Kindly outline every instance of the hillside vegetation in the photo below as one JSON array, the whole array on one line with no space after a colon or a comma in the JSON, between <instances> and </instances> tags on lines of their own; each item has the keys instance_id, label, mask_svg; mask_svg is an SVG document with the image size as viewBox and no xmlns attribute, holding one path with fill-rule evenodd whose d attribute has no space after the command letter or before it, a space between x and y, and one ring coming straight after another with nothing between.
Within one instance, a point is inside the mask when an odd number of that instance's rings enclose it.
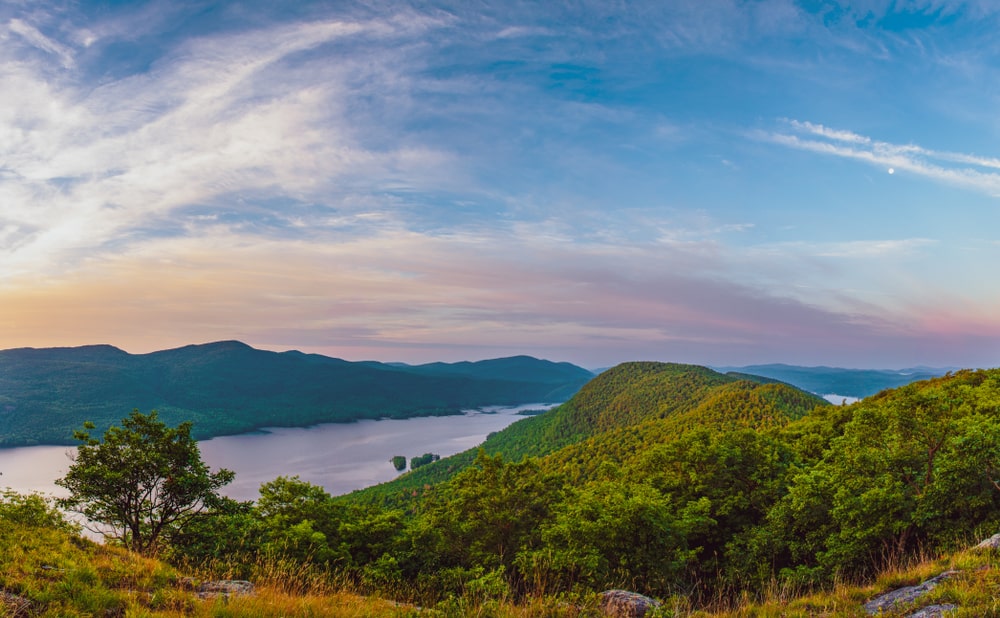
<instances>
[{"instance_id":1,"label":"hillside vegetation","mask_svg":"<svg viewBox=\"0 0 1000 618\"><path fill-rule=\"evenodd\" d=\"M518 461L525 457L543 457L570 446L560 457L567 457L581 450L593 450L592 455L581 458L595 465L605 461L618 461L620 452L635 452L638 445L633 443L626 449L619 441L661 441L663 437L691 424L719 423L726 426L758 419L765 425L771 420L780 424L801 416L814 407L828 405L825 400L788 385L752 376L724 375L702 366L652 362L624 363L599 374L566 403L547 413L522 420L488 437L483 445L423 467L391 482L359 491L350 498L364 501L405 497L426 485L440 483L471 464L479 450L491 455L500 455L509 461ZM601 448L600 443L608 443L611 448Z\"/></svg>"},{"instance_id":2,"label":"hillside vegetation","mask_svg":"<svg viewBox=\"0 0 1000 618\"><path fill-rule=\"evenodd\" d=\"M297 426L372 418L449 414L480 406L564 401L592 377L591 372L567 363L554 363L523 356L482 362L412 366L369 362L355 363L323 356L293 352L278 353L254 349L239 342L217 342L134 356L109 345L74 348L0 350L0 446L72 443L72 432L85 421L92 421L101 432L131 409L156 410L171 424L192 421L196 438L244 432L267 426Z\"/></svg>"},{"instance_id":3,"label":"hillside vegetation","mask_svg":"<svg viewBox=\"0 0 1000 618\"><path fill-rule=\"evenodd\" d=\"M337 498L295 477L281 477L263 485L257 503L225 502L211 515L168 533L160 555L178 568L213 575L259 578L263 564L283 564L286 571L309 573L337 588L434 609L437 615L592 615L598 591L622 587L664 600L663 616L860 616L862 602L893 586L913 583L954 565L961 573L919 603L949 602L964 616L998 615L991 591L997 580L996 552L949 554L1000 530L1000 370L964 371L890 390L848 406L834 406L796 388L768 380L754 381L692 365L629 363L600 374L561 407L514 424L491 437L482 449L428 465L381 487Z\"/></svg>"}]
</instances>

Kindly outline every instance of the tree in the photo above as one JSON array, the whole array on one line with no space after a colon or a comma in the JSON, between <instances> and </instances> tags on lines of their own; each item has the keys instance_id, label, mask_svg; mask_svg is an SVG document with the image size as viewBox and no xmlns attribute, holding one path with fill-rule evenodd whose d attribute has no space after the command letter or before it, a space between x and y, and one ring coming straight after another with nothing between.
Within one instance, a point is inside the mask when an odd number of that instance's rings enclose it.
<instances>
[{"instance_id":1,"label":"tree","mask_svg":"<svg viewBox=\"0 0 1000 618\"><path fill-rule=\"evenodd\" d=\"M415 470L418 468L439 460L441 456L431 453L426 453L420 456L415 456L411 458L410 463L411 470Z\"/></svg>"},{"instance_id":2,"label":"tree","mask_svg":"<svg viewBox=\"0 0 1000 618\"><path fill-rule=\"evenodd\" d=\"M211 473L201 458L197 444L191 436L191 422L185 422L172 429L159 420L155 410L146 415L134 410L122 423L122 427L110 426L101 441L91 437L92 423L84 423L84 430L74 432L74 437L82 442L66 476L55 482L70 491L70 496L57 500L60 507L81 514L91 522L95 531L120 541L129 549L144 554L155 553L160 536L172 528L178 528L220 501L218 490L233 480L234 472L224 469Z\"/></svg>"}]
</instances>

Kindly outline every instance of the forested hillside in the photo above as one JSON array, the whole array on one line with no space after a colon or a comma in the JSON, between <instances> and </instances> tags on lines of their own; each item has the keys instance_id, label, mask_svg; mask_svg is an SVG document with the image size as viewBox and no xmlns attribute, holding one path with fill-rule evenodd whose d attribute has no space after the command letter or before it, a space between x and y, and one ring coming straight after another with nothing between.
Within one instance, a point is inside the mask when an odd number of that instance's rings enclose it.
<instances>
[{"instance_id":1,"label":"forested hillside","mask_svg":"<svg viewBox=\"0 0 1000 618\"><path fill-rule=\"evenodd\" d=\"M258 350L238 342L218 342L134 356L111 346L90 346L78 348L0 350L0 446L72 443L72 432L85 421L92 421L101 431L134 409L158 410L162 418L173 424L192 420L197 438L242 432L265 426L296 426L370 418L449 414L477 406L564 401L593 376L586 370L567 363L554 363L524 356L471 363L414 366L351 362L319 355L290 352L280 353Z\"/></svg>"},{"instance_id":2,"label":"forested hillside","mask_svg":"<svg viewBox=\"0 0 1000 618\"><path fill-rule=\"evenodd\" d=\"M663 599L683 608L737 606L781 592L784 599L796 591L831 589L837 582L870 582L877 573L919 557L936 556L1000 530L1000 370L965 371L884 392L849 406L835 406L788 385L740 379L701 367L658 363L629 363L600 374L560 408L517 423L491 437L482 449L429 465L381 487L338 498L295 477L280 477L263 485L257 503L213 502L212 511L163 531L159 554L174 564L212 574L252 578L278 564L284 573L306 573L358 591L440 609L444 615L494 615L499 602L565 609L568 615L602 589L625 588ZM953 599L972 607L984 607L978 598ZM842 615L857 615L864 596ZM804 602L823 609L832 603L821 599Z\"/></svg>"},{"instance_id":3,"label":"forested hillside","mask_svg":"<svg viewBox=\"0 0 1000 618\"><path fill-rule=\"evenodd\" d=\"M336 499L293 478L265 485L256 517L235 520L257 532L237 534L245 551L294 546L299 557L339 565L363 580L380 581L415 598L433 599L489 584L519 595L625 587L660 597L681 594L700 603L724 595L756 594L775 586L823 586L839 580L860 580L915 553L943 551L1000 527L1000 370L964 372L903 387L849 406L833 406L787 385L740 380L699 367L633 362L602 373L565 404L551 412L519 422L491 437L478 453L449 458L379 488ZM200 541L187 546L212 554Z\"/></svg>"},{"instance_id":4,"label":"forested hillside","mask_svg":"<svg viewBox=\"0 0 1000 618\"><path fill-rule=\"evenodd\" d=\"M500 455L513 462L526 457L542 457L576 444L559 456L568 457L581 450L592 450L592 456L581 457L595 465L603 461L617 461L623 449L619 447L629 442L633 451L639 446L634 441L655 441L693 423L705 426L710 422L725 425L782 423L801 416L814 407L828 405L825 400L788 385L753 376L724 375L704 367L684 364L649 362L624 363L599 374L566 403L547 413L522 420L490 436L480 448L489 455ZM441 482L471 464L477 454L477 448L428 465L388 483L356 492L355 499L393 499L407 496L424 485Z\"/></svg>"}]
</instances>

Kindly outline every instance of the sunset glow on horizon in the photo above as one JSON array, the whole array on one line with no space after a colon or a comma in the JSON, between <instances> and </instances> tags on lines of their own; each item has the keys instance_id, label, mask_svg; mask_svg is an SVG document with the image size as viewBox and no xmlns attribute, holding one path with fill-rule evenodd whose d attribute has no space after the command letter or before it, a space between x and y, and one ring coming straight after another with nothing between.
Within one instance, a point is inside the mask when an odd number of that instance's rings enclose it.
<instances>
[{"instance_id":1,"label":"sunset glow on horizon","mask_svg":"<svg viewBox=\"0 0 1000 618\"><path fill-rule=\"evenodd\" d=\"M6 3L0 11L0 348L112 344L134 354L232 338L263 349L315 352L348 359L418 362L472 360L524 354L596 368L632 359L720 365L771 363L887 368L1000 366L1000 118L997 114L1000 8L989 2L868 0L850 3L728 0L626 3L411 3L260 2Z\"/></svg>"}]
</instances>

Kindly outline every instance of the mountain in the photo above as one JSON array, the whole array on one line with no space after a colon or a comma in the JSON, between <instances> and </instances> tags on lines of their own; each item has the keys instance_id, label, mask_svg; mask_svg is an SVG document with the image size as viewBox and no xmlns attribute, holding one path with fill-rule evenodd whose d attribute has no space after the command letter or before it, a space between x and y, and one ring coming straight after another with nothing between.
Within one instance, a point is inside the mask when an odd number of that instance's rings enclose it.
<instances>
[{"instance_id":1,"label":"mountain","mask_svg":"<svg viewBox=\"0 0 1000 618\"><path fill-rule=\"evenodd\" d=\"M471 465L480 447L489 455L502 455L506 460L517 461L525 457L548 457L557 468L572 459L576 477L590 473L603 462L616 462L680 432L695 427L707 428L762 427L783 424L803 416L813 408L829 406L828 401L793 386L765 378L720 373L704 366L656 362L624 363L597 375L566 402L551 411L519 421L489 436L483 445L427 465L387 483L362 490L350 499L395 501L397 496L409 496L426 485L442 482Z\"/></svg>"},{"instance_id":2,"label":"mountain","mask_svg":"<svg viewBox=\"0 0 1000 618\"><path fill-rule=\"evenodd\" d=\"M312 527L332 536L346 530L370 530L397 520L396 536L377 553L366 549L362 573L397 555L395 586L413 580L446 582L451 573L482 573L491 569L513 589L586 592L623 588L665 599L683 595L695 606L720 604L721 599L743 599L772 590L818 589L839 582L869 581L878 571L924 556L938 556L1000 527L1000 370L967 370L886 390L850 405L836 406L786 384L743 379L696 366L659 363L626 363L598 375L567 402L547 413L514 424L490 437L479 451L446 458L383 485L333 499L338 506L366 514L365 524ZM340 548L352 542L339 537Z\"/></svg>"},{"instance_id":3,"label":"mountain","mask_svg":"<svg viewBox=\"0 0 1000 618\"><path fill-rule=\"evenodd\" d=\"M919 381L941 376L954 369L921 367L898 370L882 370L848 369L821 366L817 367L809 367L780 364L766 364L737 367L716 367L718 371L725 373L748 374L770 378L782 381L819 395L834 395L858 398L864 398L889 388L895 388Z\"/></svg>"},{"instance_id":4,"label":"mountain","mask_svg":"<svg viewBox=\"0 0 1000 618\"><path fill-rule=\"evenodd\" d=\"M109 345L41 349L23 348L0 351L0 446L73 443L71 433L89 419L100 433L136 408L145 411L156 409L169 424L192 420L198 439L247 431L266 426L296 426L374 418L449 414L480 406L563 401L593 376L589 371L566 363L555 363L525 356L472 363L402 366L371 362L354 363L340 359L294 351L280 353L255 349L239 341L226 341L134 355Z\"/></svg>"}]
</instances>

